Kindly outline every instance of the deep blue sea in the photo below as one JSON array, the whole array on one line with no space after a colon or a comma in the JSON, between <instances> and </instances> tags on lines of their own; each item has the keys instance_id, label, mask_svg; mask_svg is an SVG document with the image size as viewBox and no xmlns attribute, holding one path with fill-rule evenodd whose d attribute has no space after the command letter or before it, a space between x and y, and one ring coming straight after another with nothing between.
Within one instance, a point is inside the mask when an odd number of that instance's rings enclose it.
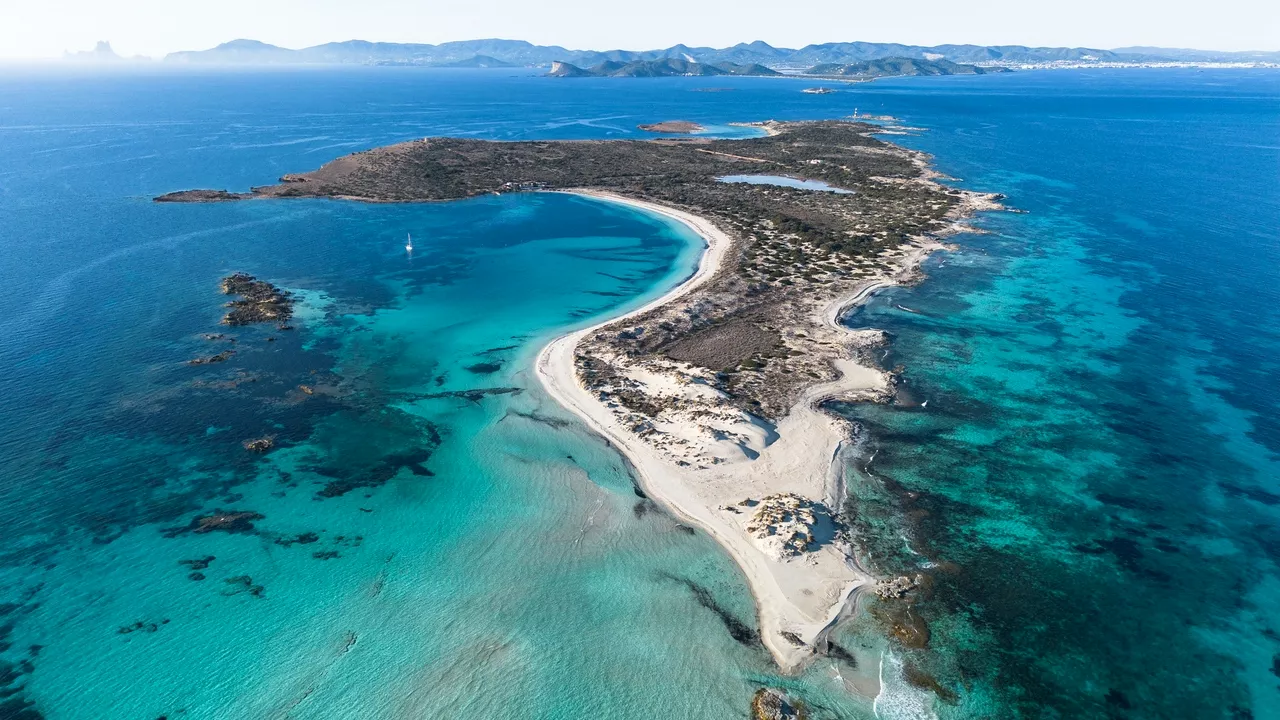
<instances>
[{"instance_id":1,"label":"deep blue sea","mask_svg":"<svg viewBox=\"0 0 1280 720\"><path fill-rule=\"evenodd\" d=\"M758 686L785 686L819 718L921 717L1280 718L1280 72L1229 70L1070 71L879 81L829 95L802 94L803 82L746 78L551 80L523 72L375 69L98 73L0 70L0 548L0 718L742 718ZM640 137L637 124L681 117L726 137L750 133L728 122L845 117L855 110L896 115L917 131L887 138L929 152L958 186L1004 193L1018 213L989 214L927 263L924 283L881 293L846 321L891 332L885 366L901 365L906 384L898 405L835 407L864 427L866 452L848 472L866 562L882 572L926 572L933 592L915 611L931 632L927 649L898 648L867 611L839 631L844 642L881 655L877 668L820 660L799 677L779 677L762 647L735 642L725 623L755 624L752 601L738 570L707 536L683 527L634 492L624 461L541 393L529 363L548 338L643 302L688 276L702 247L696 236L659 218L592 200L539 193L418 206L305 200L206 205L154 205L152 195L198 186L242 190L357 150L432 134L517 139ZM219 277L240 269L292 290L302 299L294 329L223 327ZM217 509L260 514L237 532L192 532L188 523ZM278 445L263 456L244 451L241 441L269 434ZM186 364L227 348L237 351L223 364Z\"/></svg>"}]
</instances>

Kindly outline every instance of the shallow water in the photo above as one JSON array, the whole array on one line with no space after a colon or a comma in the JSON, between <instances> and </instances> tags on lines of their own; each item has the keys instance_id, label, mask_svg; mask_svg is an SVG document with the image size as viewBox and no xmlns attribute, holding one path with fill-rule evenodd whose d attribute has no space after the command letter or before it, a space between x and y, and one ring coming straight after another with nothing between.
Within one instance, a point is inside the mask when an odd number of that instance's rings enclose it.
<instances>
[{"instance_id":1,"label":"shallow water","mask_svg":"<svg viewBox=\"0 0 1280 720\"><path fill-rule=\"evenodd\" d=\"M959 694L946 716L1029 715L1274 716L1275 573L1276 331L1275 74L1049 73L872 83L830 96L803 95L801 83L747 78L548 81L516 71L355 70L0 76L0 280L0 585L0 717L102 717L413 717L450 712L466 717L741 717L759 684L786 685L822 717L903 716L931 704L900 672L914 662ZM754 627L752 604L738 571L707 537L681 527L635 494L621 460L542 395L527 369L540 344L556 333L650 298L691 271L699 245L684 229L627 209L560 195L507 196L431 205L369 206L320 200L161 207L150 196L186 187L246 188L359 149L436 133L507 139L641 137L635 125L680 117L701 123L846 116L855 108L892 114L931 132L899 140L938 154L941 168L1032 212L983 220L996 234L959 238L960 250L931 260L925 285L882 295L851 322L888 327L918 408L845 408L867 425L872 474L852 477L870 563L890 570L949 563L930 608L932 651L890 653L882 667L847 668L824 660L799 679L777 678L763 649L730 635ZM225 346L200 337L222 329L218 277L246 269L304 297L296 330L244 329L227 364L189 368L185 361ZM169 532L216 508L263 514L244 534ZM873 656L884 636L862 615L841 640ZM874 704L848 694L845 682L880 676L887 687ZM281 446L264 457L246 454L239 442L269 433Z\"/></svg>"}]
</instances>

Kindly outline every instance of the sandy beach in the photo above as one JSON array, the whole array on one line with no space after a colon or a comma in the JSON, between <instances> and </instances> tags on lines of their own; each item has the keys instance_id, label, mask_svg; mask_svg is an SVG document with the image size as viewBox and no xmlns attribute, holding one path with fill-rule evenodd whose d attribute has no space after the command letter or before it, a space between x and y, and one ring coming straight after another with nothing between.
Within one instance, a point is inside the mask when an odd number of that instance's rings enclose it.
<instances>
[{"instance_id":1,"label":"sandy beach","mask_svg":"<svg viewBox=\"0 0 1280 720\"><path fill-rule=\"evenodd\" d=\"M841 375L836 381L814 385L774 430L777 439L762 444L755 459L744 460L721 453L722 462L701 468L676 462L667 453L640 439L582 385L575 371L574 352L580 341L598 328L676 300L705 284L717 271L733 246L730 237L705 219L672 208L598 191L579 191L583 195L635 207L676 220L696 231L708 244L695 273L664 296L627 314L555 339L538 354L536 374L550 395L614 444L632 463L643 491L673 513L713 536L733 557L746 576L757 603L762 640L784 672L795 670L813 655L812 644L840 614L846 603L873 580L849 561L847 550L825 541L815 550L784 559L766 551L745 529L742 510L733 508L744 499L788 493L839 509L842 500L842 469L835 461L849 434L840 420L817 409L820 402L833 397L883 392L889 381L883 372L846 360L835 361ZM853 303L891 281L887 278L862 284L852 298L822 309L822 322L835 330L837 317Z\"/></svg>"}]
</instances>

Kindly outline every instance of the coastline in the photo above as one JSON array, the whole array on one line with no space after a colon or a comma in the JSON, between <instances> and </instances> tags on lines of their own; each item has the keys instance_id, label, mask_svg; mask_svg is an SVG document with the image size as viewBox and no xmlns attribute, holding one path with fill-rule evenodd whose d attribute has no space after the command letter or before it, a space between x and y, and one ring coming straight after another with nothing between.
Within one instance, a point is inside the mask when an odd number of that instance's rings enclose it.
<instances>
[{"instance_id":1,"label":"coastline","mask_svg":"<svg viewBox=\"0 0 1280 720\"><path fill-rule=\"evenodd\" d=\"M670 512L707 532L731 555L745 575L756 602L762 642L784 672L795 672L814 656L813 645L823 644L832 625L848 611L848 603L877 579L848 560L845 552L828 546L809 557L780 561L769 557L717 510L753 490L766 493L799 488L839 508L840 493L830 487L841 445L849 438L844 422L818 408L823 401L856 392L883 392L889 382L884 372L846 359L836 359L837 379L810 387L777 429L780 438L740 471L720 471L720 478L708 478L706 471L682 469L633 434L579 382L573 358L580 341L599 329L673 302L703 285L719 271L733 246L731 238L707 219L666 206L596 190L572 190L573 194L636 208L680 222L698 234L707 244L694 274L662 296L637 309L556 338L543 347L535 362L535 372L548 395L608 440L631 462L643 491ZM929 253L944 246L936 242L923 246L900 272L860 284L853 293L822 309L823 323L840 330L839 317L877 290L904 280ZM804 641L799 645L785 633Z\"/></svg>"},{"instance_id":2,"label":"coastline","mask_svg":"<svg viewBox=\"0 0 1280 720\"><path fill-rule=\"evenodd\" d=\"M796 673L825 649L831 629L854 611L858 597L881 581L855 562L852 549L833 541L798 558L770 558L725 511L747 493L795 492L839 510L844 496L840 451L851 436L846 422L820 409L822 402L840 397L887 398L895 382L890 374L849 357L832 358L836 379L810 386L776 427L778 438L750 462L699 470L682 466L631 431L579 379L574 361L580 343L597 331L678 301L714 279L736 247L732 237L707 219L680 209L601 190L583 188L558 191L631 207L679 222L700 236L706 245L694 273L665 294L637 308L553 339L537 353L534 371L547 394L613 445L631 465L641 490L668 511L712 536L744 573L755 601L761 641L784 673ZM819 307L810 320L852 341L859 333L841 325L839 319L880 289L917 280L921 263L932 253L946 247L941 238L973 229L963 222L977 212L1003 208L992 196L966 192L963 200L949 214L947 223L929 236L918 238L896 267L861 282L851 292ZM921 181L936 185L933 177Z\"/></svg>"},{"instance_id":3,"label":"coastline","mask_svg":"<svg viewBox=\"0 0 1280 720\"><path fill-rule=\"evenodd\" d=\"M801 606L797 598L783 589L783 582L796 573L777 573L788 566L773 562L736 529L729 526L713 512L715 507L688 485L686 475L648 445L637 441L578 380L573 360L579 341L598 329L674 301L700 287L718 271L733 244L729 236L705 219L682 211L605 192L585 190L574 194L637 208L681 222L698 234L707 244L694 274L663 296L620 317L611 318L552 340L539 352L535 364L536 375L549 395L603 436L629 460L645 493L666 509L711 535L734 559L744 573L756 601L762 641L784 672L798 669L812 653L785 640L780 634L797 625L809 631L799 635L808 642L834 621L853 592L871 582L871 577L853 571L829 573L818 585L838 584L837 603ZM833 419L826 428L798 427L787 434L809 450L818 450L812 440L838 440ZM811 404L836 391L843 380L813 388L819 391L793 413L798 424L810 425L819 413ZM819 476L825 478L832 450L809 455L823 465ZM771 488L780 485L773 473L754 473L769 478L759 484ZM743 486L731 495L715 494L730 503L749 490ZM803 460L793 452L791 460ZM814 583L795 583L803 588Z\"/></svg>"}]
</instances>

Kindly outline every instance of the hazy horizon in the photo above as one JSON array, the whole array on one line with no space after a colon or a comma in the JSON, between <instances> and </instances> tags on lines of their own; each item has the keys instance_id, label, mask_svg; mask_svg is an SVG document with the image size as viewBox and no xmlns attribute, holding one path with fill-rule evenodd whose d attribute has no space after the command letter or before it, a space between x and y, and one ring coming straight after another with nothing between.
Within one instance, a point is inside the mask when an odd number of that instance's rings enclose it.
<instances>
[{"instance_id":1,"label":"hazy horizon","mask_svg":"<svg viewBox=\"0 0 1280 720\"><path fill-rule=\"evenodd\" d=\"M475 39L504 38L581 50L646 50L677 45L724 47L760 39L776 47L797 48L812 44L858 41L927 45L953 44L1112 48L1146 46L1235 52L1280 50L1280 5L1243 0L1223 0L1210 15L1188 0L1170 2L1082 0L1063 6L1035 7L1012 0L987 0L977 5L924 0L908 14L894 7L855 7L833 0L818 0L799 10L783 10L759 0L728 3L717 0L681 9L679 16L635 14L624 23L599 24L601 6L581 0L562 0L553 8L502 0L462 7L418 7L410 0L368 0L357 7L341 0L281 0L267 4L245 0L225 0L215 15L157 0L122 0L103 4L82 0L52 0L0 8L0 59L46 59L93 48L97 41L108 41L119 55L159 58L171 52L207 49L241 37L293 49L349 40L435 44Z\"/></svg>"}]
</instances>

